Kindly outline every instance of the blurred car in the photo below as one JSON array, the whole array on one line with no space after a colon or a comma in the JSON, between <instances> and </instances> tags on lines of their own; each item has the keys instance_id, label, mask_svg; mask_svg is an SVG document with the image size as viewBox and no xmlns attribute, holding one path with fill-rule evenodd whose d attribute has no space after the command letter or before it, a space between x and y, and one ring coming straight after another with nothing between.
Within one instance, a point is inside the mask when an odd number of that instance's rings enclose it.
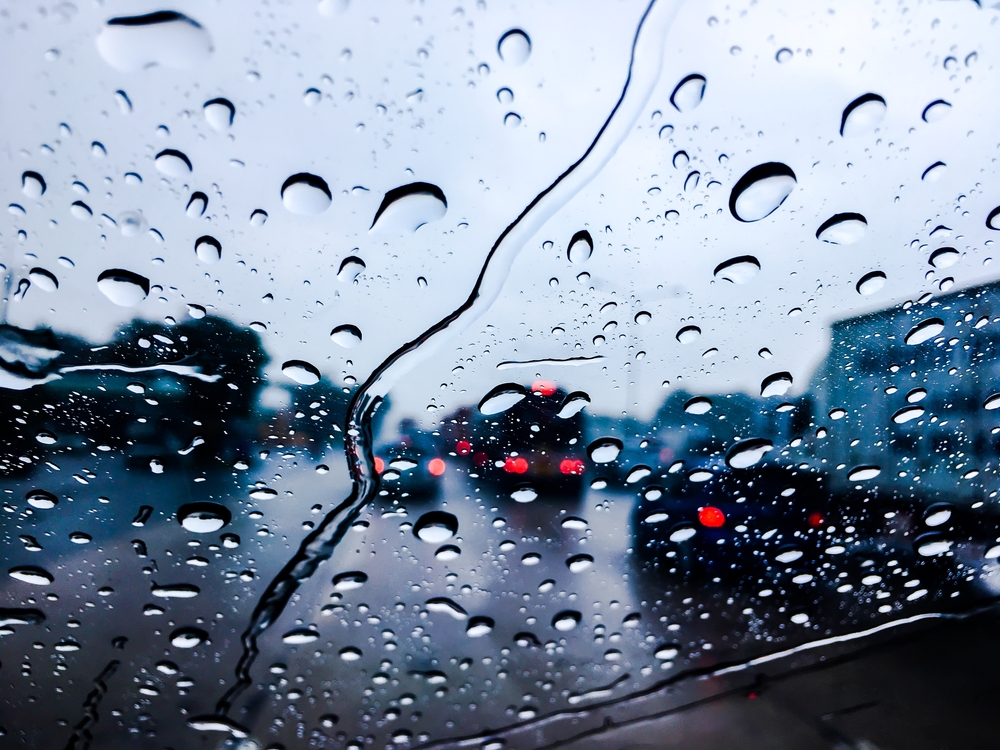
<instances>
[{"instance_id":1,"label":"blurred car","mask_svg":"<svg viewBox=\"0 0 1000 750\"><path fill-rule=\"evenodd\" d=\"M374 460L376 473L380 476L380 495L396 500L412 499L421 500L431 500L438 496L447 465L433 437L420 430L416 422L411 419L402 419L399 424L396 438L376 448Z\"/></svg>"}]
</instances>

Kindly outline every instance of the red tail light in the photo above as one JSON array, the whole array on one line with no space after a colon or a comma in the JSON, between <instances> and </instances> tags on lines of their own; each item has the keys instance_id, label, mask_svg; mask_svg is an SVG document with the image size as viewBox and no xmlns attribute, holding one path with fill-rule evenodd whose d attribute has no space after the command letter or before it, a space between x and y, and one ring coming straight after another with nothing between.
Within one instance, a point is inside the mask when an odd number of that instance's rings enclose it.
<instances>
[{"instance_id":1,"label":"red tail light","mask_svg":"<svg viewBox=\"0 0 1000 750\"><path fill-rule=\"evenodd\" d=\"M709 528L718 528L724 525L725 521L725 515L719 508L712 506L706 506L699 510L699 520L702 525Z\"/></svg>"},{"instance_id":2,"label":"red tail light","mask_svg":"<svg viewBox=\"0 0 1000 750\"><path fill-rule=\"evenodd\" d=\"M539 380L533 383L531 387L532 393L544 396L551 396L556 392L557 388L556 384L553 381Z\"/></svg>"},{"instance_id":3,"label":"red tail light","mask_svg":"<svg viewBox=\"0 0 1000 750\"><path fill-rule=\"evenodd\" d=\"M446 465L442 459L438 458L433 458L428 463L428 472L434 476L440 476L445 473Z\"/></svg>"},{"instance_id":4,"label":"red tail light","mask_svg":"<svg viewBox=\"0 0 1000 750\"><path fill-rule=\"evenodd\" d=\"M472 448L471 443L465 440L460 440L456 442L455 449L457 454L463 456L470 455Z\"/></svg>"},{"instance_id":5,"label":"red tail light","mask_svg":"<svg viewBox=\"0 0 1000 750\"><path fill-rule=\"evenodd\" d=\"M825 520L824 517L820 512L814 512L809 515L807 520L808 524L811 528L816 528L821 527Z\"/></svg>"},{"instance_id":6,"label":"red tail light","mask_svg":"<svg viewBox=\"0 0 1000 750\"><path fill-rule=\"evenodd\" d=\"M523 474L528 471L529 465L525 458L519 456L517 457L510 457L506 459L503 467L506 472L517 474Z\"/></svg>"},{"instance_id":7,"label":"red tail light","mask_svg":"<svg viewBox=\"0 0 1000 750\"><path fill-rule=\"evenodd\" d=\"M583 475L585 468L584 461L577 459L563 459L560 463L560 473L567 475Z\"/></svg>"},{"instance_id":8,"label":"red tail light","mask_svg":"<svg viewBox=\"0 0 1000 750\"><path fill-rule=\"evenodd\" d=\"M488 456L485 452L476 452L473 456L473 461L474 465L478 468L483 468L488 462Z\"/></svg>"},{"instance_id":9,"label":"red tail light","mask_svg":"<svg viewBox=\"0 0 1000 750\"><path fill-rule=\"evenodd\" d=\"M376 474L381 474L384 469L385 464L382 458L376 456L374 459L374 464Z\"/></svg>"}]
</instances>

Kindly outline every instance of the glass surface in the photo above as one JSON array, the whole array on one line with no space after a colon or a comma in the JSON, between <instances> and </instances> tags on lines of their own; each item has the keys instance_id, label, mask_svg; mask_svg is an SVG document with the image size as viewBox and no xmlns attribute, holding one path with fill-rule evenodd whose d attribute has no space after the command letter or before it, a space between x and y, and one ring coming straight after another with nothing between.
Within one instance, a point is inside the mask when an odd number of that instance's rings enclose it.
<instances>
[{"instance_id":1,"label":"glass surface","mask_svg":"<svg viewBox=\"0 0 1000 750\"><path fill-rule=\"evenodd\" d=\"M658 746L656 720L781 675L989 607L1000 589L1000 277L992 262L1000 229L997 117L1000 10L975 2L493 2L124 3L36 3L0 2L0 184L8 209L0 223L0 474L3 577L0 581L0 747L282 748Z\"/></svg>"}]
</instances>

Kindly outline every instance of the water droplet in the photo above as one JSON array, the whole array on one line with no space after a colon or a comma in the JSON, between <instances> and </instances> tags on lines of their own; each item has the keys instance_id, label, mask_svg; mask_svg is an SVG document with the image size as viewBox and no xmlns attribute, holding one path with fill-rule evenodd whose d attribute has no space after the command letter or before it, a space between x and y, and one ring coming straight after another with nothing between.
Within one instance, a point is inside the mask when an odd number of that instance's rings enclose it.
<instances>
[{"instance_id":1,"label":"water droplet","mask_svg":"<svg viewBox=\"0 0 1000 750\"><path fill-rule=\"evenodd\" d=\"M458 558L461 554L460 548L454 545L442 545L435 553L436 559L447 562Z\"/></svg>"},{"instance_id":2,"label":"water droplet","mask_svg":"<svg viewBox=\"0 0 1000 750\"><path fill-rule=\"evenodd\" d=\"M714 277L736 284L744 284L754 278L759 272L761 267L759 261L754 256L746 255L730 259L718 265L714 271Z\"/></svg>"},{"instance_id":3,"label":"water droplet","mask_svg":"<svg viewBox=\"0 0 1000 750\"><path fill-rule=\"evenodd\" d=\"M508 112L504 118L504 124L507 128L512 129L519 127L523 119L516 112Z\"/></svg>"},{"instance_id":4,"label":"water droplet","mask_svg":"<svg viewBox=\"0 0 1000 750\"><path fill-rule=\"evenodd\" d=\"M70 207L70 211L71 215L80 220L86 220L92 217L93 212L89 206L82 201L74 201Z\"/></svg>"},{"instance_id":5,"label":"water droplet","mask_svg":"<svg viewBox=\"0 0 1000 750\"><path fill-rule=\"evenodd\" d=\"M132 307L144 300L149 292L149 279L124 269L109 269L99 275L97 283L99 290L111 301L115 304L124 307Z\"/></svg>"},{"instance_id":6,"label":"water droplet","mask_svg":"<svg viewBox=\"0 0 1000 750\"><path fill-rule=\"evenodd\" d=\"M936 268L947 268L957 263L960 257L959 251L954 248L948 247L942 247L932 253L929 259L929 264Z\"/></svg>"},{"instance_id":7,"label":"water droplet","mask_svg":"<svg viewBox=\"0 0 1000 750\"><path fill-rule=\"evenodd\" d=\"M856 289L859 294L866 296L873 294L880 290L884 285L886 281L886 275L880 271L873 271L866 274L857 282Z\"/></svg>"},{"instance_id":8,"label":"water droplet","mask_svg":"<svg viewBox=\"0 0 1000 750\"><path fill-rule=\"evenodd\" d=\"M609 463L615 460L621 452L623 445L619 439L611 437L603 437L594 441L588 446L587 451L588 455L593 462L598 463Z\"/></svg>"},{"instance_id":9,"label":"water droplet","mask_svg":"<svg viewBox=\"0 0 1000 750\"><path fill-rule=\"evenodd\" d=\"M496 95L499 102L506 105L511 103L514 99L514 95L511 89L506 87L503 87L498 90Z\"/></svg>"},{"instance_id":10,"label":"water droplet","mask_svg":"<svg viewBox=\"0 0 1000 750\"><path fill-rule=\"evenodd\" d=\"M711 410L713 404L710 398L699 396L687 401L684 405L683 410L687 413L697 415L704 414Z\"/></svg>"},{"instance_id":11,"label":"water droplet","mask_svg":"<svg viewBox=\"0 0 1000 750\"><path fill-rule=\"evenodd\" d=\"M473 638L482 637L489 634L495 628L495 621L491 618L484 616L477 616L470 619L466 631L467 636Z\"/></svg>"},{"instance_id":12,"label":"water droplet","mask_svg":"<svg viewBox=\"0 0 1000 750\"><path fill-rule=\"evenodd\" d=\"M932 339L942 333L944 329L944 322L938 318L930 318L919 323L910 330L906 335L904 340L907 345L917 345Z\"/></svg>"},{"instance_id":13,"label":"water droplet","mask_svg":"<svg viewBox=\"0 0 1000 750\"><path fill-rule=\"evenodd\" d=\"M173 584L175 585L159 586L154 585L151 589L151 595L158 598L167 598L186 599L195 597L200 594L200 588L191 584Z\"/></svg>"},{"instance_id":14,"label":"water droplet","mask_svg":"<svg viewBox=\"0 0 1000 750\"><path fill-rule=\"evenodd\" d=\"M335 591L345 592L354 590L362 587L368 580L368 575L361 571L351 571L342 573L333 577L332 581Z\"/></svg>"},{"instance_id":15,"label":"water droplet","mask_svg":"<svg viewBox=\"0 0 1000 750\"><path fill-rule=\"evenodd\" d=\"M646 311L639 311L634 317L634 322L638 325L644 325L648 324L651 320L651 314Z\"/></svg>"},{"instance_id":16,"label":"water droplet","mask_svg":"<svg viewBox=\"0 0 1000 750\"><path fill-rule=\"evenodd\" d=\"M741 177L732 190L729 203L731 214L740 221L751 222L760 220L768 216L780 206L792 191L796 183L795 173L783 163L771 162L753 167Z\"/></svg>"},{"instance_id":17,"label":"water droplet","mask_svg":"<svg viewBox=\"0 0 1000 750\"><path fill-rule=\"evenodd\" d=\"M820 225L816 232L816 238L824 242L837 245L848 245L856 243L863 238L867 228L867 220L863 215L856 213L840 213L831 217Z\"/></svg>"},{"instance_id":18,"label":"water droplet","mask_svg":"<svg viewBox=\"0 0 1000 750\"><path fill-rule=\"evenodd\" d=\"M984 408L987 410L994 410L1000 408L1000 393L994 394L987 398L984 403Z\"/></svg>"},{"instance_id":19,"label":"water droplet","mask_svg":"<svg viewBox=\"0 0 1000 750\"><path fill-rule=\"evenodd\" d=\"M54 495L44 490L36 489L27 493L26 498L28 504L37 509L53 509L58 503L58 498Z\"/></svg>"},{"instance_id":20,"label":"water droplet","mask_svg":"<svg viewBox=\"0 0 1000 750\"><path fill-rule=\"evenodd\" d=\"M416 182L389 190L385 195L376 213L369 231L378 234L402 234L414 232L424 225L442 218L447 212L447 200L441 189L435 185L424 182Z\"/></svg>"},{"instance_id":21,"label":"water droplet","mask_svg":"<svg viewBox=\"0 0 1000 750\"><path fill-rule=\"evenodd\" d=\"M692 343L700 337L701 333L701 329L697 326L692 325L681 328L676 335L676 340L682 344L688 344Z\"/></svg>"},{"instance_id":22,"label":"water droplet","mask_svg":"<svg viewBox=\"0 0 1000 750\"><path fill-rule=\"evenodd\" d=\"M183 153L174 149L165 149L157 154L154 163L158 171L169 177L180 178L185 177L194 170L188 157Z\"/></svg>"},{"instance_id":23,"label":"water droplet","mask_svg":"<svg viewBox=\"0 0 1000 750\"><path fill-rule=\"evenodd\" d=\"M453 515L443 511L430 511L420 516L413 528L413 534L423 541L429 543L438 544L454 536L458 530L458 519Z\"/></svg>"},{"instance_id":24,"label":"water droplet","mask_svg":"<svg viewBox=\"0 0 1000 750\"><path fill-rule=\"evenodd\" d=\"M281 195L284 206L289 212L300 215L311 216L320 214L327 210L332 202L332 195L326 182L320 177L307 173L297 173L286 179L281 188Z\"/></svg>"},{"instance_id":25,"label":"water droplet","mask_svg":"<svg viewBox=\"0 0 1000 750\"><path fill-rule=\"evenodd\" d=\"M775 56L776 61L779 63L784 63L791 59L793 55L793 51L786 47L778 50Z\"/></svg>"},{"instance_id":26,"label":"water droplet","mask_svg":"<svg viewBox=\"0 0 1000 750\"><path fill-rule=\"evenodd\" d=\"M38 199L46 192L46 184L44 179L39 173L31 171L25 171L22 175L22 191L24 195L30 199Z\"/></svg>"},{"instance_id":27,"label":"water droplet","mask_svg":"<svg viewBox=\"0 0 1000 750\"><path fill-rule=\"evenodd\" d=\"M840 135L847 137L862 135L873 131L883 119L887 110L886 103L883 97L873 93L866 93L853 101L844 109L840 126Z\"/></svg>"},{"instance_id":28,"label":"water droplet","mask_svg":"<svg viewBox=\"0 0 1000 750\"><path fill-rule=\"evenodd\" d=\"M344 348L355 348L362 343L362 334L359 328L349 324L345 324L334 328L331 332L330 337L333 342Z\"/></svg>"},{"instance_id":29,"label":"water droplet","mask_svg":"<svg viewBox=\"0 0 1000 750\"><path fill-rule=\"evenodd\" d=\"M927 557L943 556L950 551L953 545L952 541L945 538L940 534L935 532L931 532L917 537L914 542L914 546L920 556Z\"/></svg>"},{"instance_id":30,"label":"water droplet","mask_svg":"<svg viewBox=\"0 0 1000 750\"><path fill-rule=\"evenodd\" d=\"M173 631L170 636L170 642L174 647L186 649L192 648L208 641L208 635L204 630L194 627L182 627Z\"/></svg>"},{"instance_id":31,"label":"water droplet","mask_svg":"<svg viewBox=\"0 0 1000 750\"><path fill-rule=\"evenodd\" d=\"M670 97L671 104L680 112L689 112L698 106L703 99L706 86L706 80L704 76L699 74L690 74L681 80L674 89Z\"/></svg>"},{"instance_id":32,"label":"water droplet","mask_svg":"<svg viewBox=\"0 0 1000 750\"><path fill-rule=\"evenodd\" d=\"M992 230L1000 231L1000 205L990 212L986 220L986 227Z\"/></svg>"},{"instance_id":33,"label":"water droplet","mask_svg":"<svg viewBox=\"0 0 1000 750\"><path fill-rule=\"evenodd\" d=\"M339 652L339 655L342 660L346 662L353 662L358 660L363 656L362 652L359 648L350 646L342 648Z\"/></svg>"},{"instance_id":34,"label":"water droplet","mask_svg":"<svg viewBox=\"0 0 1000 750\"><path fill-rule=\"evenodd\" d=\"M892 421L897 424L902 424L919 418L924 415L925 411L924 407L914 406L909 406L900 409L893 414Z\"/></svg>"},{"instance_id":35,"label":"water droplet","mask_svg":"<svg viewBox=\"0 0 1000 750\"><path fill-rule=\"evenodd\" d=\"M215 263L219 261L222 255L222 248L220 243L213 237L205 235L201 237L196 241L195 246L196 255L201 262L208 264Z\"/></svg>"},{"instance_id":36,"label":"water droplet","mask_svg":"<svg viewBox=\"0 0 1000 750\"><path fill-rule=\"evenodd\" d=\"M252 227L257 228L262 227L266 222L268 217L268 213L261 209L257 209L252 212L250 219L250 223Z\"/></svg>"},{"instance_id":37,"label":"water droplet","mask_svg":"<svg viewBox=\"0 0 1000 750\"><path fill-rule=\"evenodd\" d=\"M43 430L36 434L36 441L44 445L51 445L56 443L58 439L56 435L49 431Z\"/></svg>"},{"instance_id":38,"label":"water droplet","mask_svg":"<svg viewBox=\"0 0 1000 750\"><path fill-rule=\"evenodd\" d=\"M228 99L222 98L215 98L204 103L203 108L203 113L206 121L211 128L218 132L224 132L230 128L234 120L235 112L235 107Z\"/></svg>"},{"instance_id":39,"label":"water droplet","mask_svg":"<svg viewBox=\"0 0 1000 750\"><path fill-rule=\"evenodd\" d=\"M425 604L428 611L439 614L446 614L456 620L463 621L467 619L468 615L467 611L451 599L446 597L435 597L428 600Z\"/></svg>"},{"instance_id":40,"label":"water droplet","mask_svg":"<svg viewBox=\"0 0 1000 750\"><path fill-rule=\"evenodd\" d=\"M577 391L567 395L556 415L558 418L567 419L577 414L591 402L589 395L581 391Z\"/></svg>"},{"instance_id":41,"label":"water droplet","mask_svg":"<svg viewBox=\"0 0 1000 750\"><path fill-rule=\"evenodd\" d=\"M173 11L158 11L145 15L111 18L97 36L96 43L99 54L109 65L121 71L130 72L157 65L178 69L191 69L206 60L213 49L211 36L199 23L180 13Z\"/></svg>"},{"instance_id":42,"label":"water droplet","mask_svg":"<svg viewBox=\"0 0 1000 750\"><path fill-rule=\"evenodd\" d=\"M649 476L652 472L650 467L643 465L637 465L630 470L625 480L627 484L635 484Z\"/></svg>"},{"instance_id":43,"label":"water droplet","mask_svg":"<svg viewBox=\"0 0 1000 750\"><path fill-rule=\"evenodd\" d=\"M930 183L936 182L945 174L947 167L945 163L940 161L937 161L925 169L921 176L922 181Z\"/></svg>"},{"instance_id":44,"label":"water droplet","mask_svg":"<svg viewBox=\"0 0 1000 750\"><path fill-rule=\"evenodd\" d=\"M587 528L588 524L586 520L582 518L574 516L566 516L561 523L562 528L573 530L584 530Z\"/></svg>"},{"instance_id":45,"label":"water droplet","mask_svg":"<svg viewBox=\"0 0 1000 750\"><path fill-rule=\"evenodd\" d=\"M946 116L951 111L952 105L948 102L941 99L933 101L924 108L921 116L924 122L931 123L939 120Z\"/></svg>"},{"instance_id":46,"label":"water droplet","mask_svg":"<svg viewBox=\"0 0 1000 750\"><path fill-rule=\"evenodd\" d=\"M18 566L13 568L9 569L9 576L21 582L39 586L45 586L53 583L54 579L53 576L43 569L35 566Z\"/></svg>"},{"instance_id":47,"label":"water droplet","mask_svg":"<svg viewBox=\"0 0 1000 750\"><path fill-rule=\"evenodd\" d=\"M654 654L655 658L662 661L670 661L676 658L679 653L680 647L676 644L665 644L665 645L658 647Z\"/></svg>"},{"instance_id":48,"label":"water droplet","mask_svg":"<svg viewBox=\"0 0 1000 750\"><path fill-rule=\"evenodd\" d=\"M588 554L581 553L570 556L566 561L567 568L573 573L581 573L592 567L594 560L592 556Z\"/></svg>"},{"instance_id":49,"label":"water droplet","mask_svg":"<svg viewBox=\"0 0 1000 750\"><path fill-rule=\"evenodd\" d=\"M953 512L952 506L944 503L939 503L930 506L925 512L924 517L924 523L930 527L936 527L945 524L951 519Z\"/></svg>"},{"instance_id":50,"label":"water droplet","mask_svg":"<svg viewBox=\"0 0 1000 750\"><path fill-rule=\"evenodd\" d=\"M481 413L488 416L504 412L527 397L527 390L522 386L511 382L494 387L480 402L478 408Z\"/></svg>"},{"instance_id":51,"label":"water droplet","mask_svg":"<svg viewBox=\"0 0 1000 750\"><path fill-rule=\"evenodd\" d=\"M729 450L726 455L726 463L730 468L739 469L747 468L755 465L761 461L765 454L773 449L771 441L761 438L752 438L737 442Z\"/></svg>"},{"instance_id":52,"label":"water droplet","mask_svg":"<svg viewBox=\"0 0 1000 750\"><path fill-rule=\"evenodd\" d=\"M281 637L284 644L291 645L301 645L314 642L319 638L319 633L314 629L305 627L303 628L297 628L287 632Z\"/></svg>"},{"instance_id":53,"label":"water droplet","mask_svg":"<svg viewBox=\"0 0 1000 750\"><path fill-rule=\"evenodd\" d=\"M285 362L282 366L282 373L287 377L297 383L304 385L312 385L320 381L320 373L318 369L308 362L297 360L291 360Z\"/></svg>"},{"instance_id":54,"label":"water droplet","mask_svg":"<svg viewBox=\"0 0 1000 750\"><path fill-rule=\"evenodd\" d=\"M575 233L570 240L567 251L567 258L572 263L581 263L587 261L592 255L594 246L592 238L588 230L582 230Z\"/></svg>"},{"instance_id":55,"label":"water droplet","mask_svg":"<svg viewBox=\"0 0 1000 750\"><path fill-rule=\"evenodd\" d=\"M692 171L686 178L683 186L684 192L689 192L694 190L698 187L700 180L700 172L696 171Z\"/></svg>"},{"instance_id":56,"label":"water droplet","mask_svg":"<svg viewBox=\"0 0 1000 750\"><path fill-rule=\"evenodd\" d=\"M672 135L674 131L674 127L668 124L664 125L659 129L658 134L659 139L668 139Z\"/></svg>"},{"instance_id":57,"label":"water droplet","mask_svg":"<svg viewBox=\"0 0 1000 750\"><path fill-rule=\"evenodd\" d=\"M207 195L201 192L194 192L191 196L186 207L186 215L191 218L198 218L204 215L208 204L208 199Z\"/></svg>"},{"instance_id":58,"label":"water droplet","mask_svg":"<svg viewBox=\"0 0 1000 750\"><path fill-rule=\"evenodd\" d=\"M36 267L31 269L28 275L29 280L40 290L51 293L57 290L59 285L57 279L54 274L47 270L39 267Z\"/></svg>"},{"instance_id":59,"label":"water droplet","mask_svg":"<svg viewBox=\"0 0 1000 750\"><path fill-rule=\"evenodd\" d=\"M848 480L853 482L856 481L864 481L872 479L878 476L881 472L881 468L873 465L863 465L852 468L848 474Z\"/></svg>"},{"instance_id":60,"label":"water droplet","mask_svg":"<svg viewBox=\"0 0 1000 750\"><path fill-rule=\"evenodd\" d=\"M686 523L682 523L673 528L668 537L669 541L676 543L681 543L689 540L696 535L697 530L692 524ZM708 474L711 478L711 472L702 472Z\"/></svg>"},{"instance_id":61,"label":"water droplet","mask_svg":"<svg viewBox=\"0 0 1000 750\"><path fill-rule=\"evenodd\" d=\"M507 63L518 66L527 61L531 52L531 45L530 38L523 30L517 28L506 31L498 41L497 49L500 59Z\"/></svg>"},{"instance_id":62,"label":"water droplet","mask_svg":"<svg viewBox=\"0 0 1000 750\"><path fill-rule=\"evenodd\" d=\"M790 373L786 372L778 372L767 377L762 381L761 388L761 397L767 397L784 395L791 387L793 383L793 379Z\"/></svg>"},{"instance_id":63,"label":"water droplet","mask_svg":"<svg viewBox=\"0 0 1000 750\"><path fill-rule=\"evenodd\" d=\"M252 499L259 500L268 500L277 497L277 491L271 488L265 487L258 487L250 492L249 495Z\"/></svg>"},{"instance_id":64,"label":"water droplet","mask_svg":"<svg viewBox=\"0 0 1000 750\"><path fill-rule=\"evenodd\" d=\"M555 615L552 620L552 626L557 630L563 632L571 631L576 628L582 619L581 613L574 610L563 610Z\"/></svg>"},{"instance_id":65,"label":"water droplet","mask_svg":"<svg viewBox=\"0 0 1000 750\"><path fill-rule=\"evenodd\" d=\"M322 95L318 89L314 88L309 88L304 92L303 99L305 106L311 107L320 102Z\"/></svg>"},{"instance_id":66,"label":"water droplet","mask_svg":"<svg viewBox=\"0 0 1000 750\"><path fill-rule=\"evenodd\" d=\"M529 503L535 500L538 495L537 491L532 488L527 486L523 486L516 489L510 493L510 497L519 503Z\"/></svg>"},{"instance_id":67,"label":"water droplet","mask_svg":"<svg viewBox=\"0 0 1000 750\"><path fill-rule=\"evenodd\" d=\"M672 165L677 169L681 170L687 168L690 161L689 157L686 151L682 150L678 150L672 158Z\"/></svg>"},{"instance_id":68,"label":"water droplet","mask_svg":"<svg viewBox=\"0 0 1000 750\"><path fill-rule=\"evenodd\" d=\"M189 532L201 534L213 533L230 523L232 517L230 511L225 507L216 503L204 501L183 504L177 511L178 522Z\"/></svg>"},{"instance_id":69,"label":"water droplet","mask_svg":"<svg viewBox=\"0 0 1000 750\"><path fill-rule=\"evenodd\" d=\"M338 280L345 283L350 283L354 281L361 272L365 270L366 266L365 262L360 258L353 256L349 256L342 261L337 276Z\"/></svg>"}]
</instances>

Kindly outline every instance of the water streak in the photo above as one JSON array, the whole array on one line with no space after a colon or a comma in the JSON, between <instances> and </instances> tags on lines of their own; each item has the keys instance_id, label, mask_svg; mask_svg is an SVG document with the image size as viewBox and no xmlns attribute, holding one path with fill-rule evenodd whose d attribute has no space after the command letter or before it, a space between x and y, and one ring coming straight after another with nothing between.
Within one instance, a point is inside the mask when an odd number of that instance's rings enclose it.
<instances>
[{"instance_id":1,"label":"water streak","mask_svg":"<svg viewBox=\"0 0 1000 750\"><path fill-rule=\"evenodd\" d=\"M75 725L73 733L67 743L65 750L87 750L93 739L91 729L99 720L98 707L108 691L107 681L117 670L120 664L119 660L111 660L94 680L94 687L88 694L83 705L84 711L84 717Z\"/></svg>"},{"instance_id":2,"label":"water streak","mask_svg":"<svg viewBox=\"0 0 1000 750\"><path fill-rule=\"evenodd\" d=\"M236 681L216 704L216 714L226 715L239 695L251 684L250 671L259 653L258 640L279 617L299 585L310 577L322 562L328 559L376 491L371 440L372 419L389 390L418 365L434 357L442 347L482 316L498 297L519 252L546 222L601 171L633 128L655 87L662 67L664 38L681 0L652 0L643 13L633 40L627 75L620 98L584 154L541 192L501 234L489 252L470 295L462 305L417 338L400 347L374 370L349 403L345 433L345 452L354 487L349 497L332 510L302 542L298 550L266 588L242 637L243 652L235 670Z\"/></svg>"},{"instance_id":3,"label":"water streak","mask_svg":"<svg viewBox=\"0 0 1000 750\"><path fill-rule=\"evenodd\" d=\"M598 362L604 359L604 355L597 355L593 356L585 356L565 358L543 358L527 360L511 361L504 361L497 364L496 369L503 370L537 365L556 366L579 366Z\"/></svg>"}]
</instances>

